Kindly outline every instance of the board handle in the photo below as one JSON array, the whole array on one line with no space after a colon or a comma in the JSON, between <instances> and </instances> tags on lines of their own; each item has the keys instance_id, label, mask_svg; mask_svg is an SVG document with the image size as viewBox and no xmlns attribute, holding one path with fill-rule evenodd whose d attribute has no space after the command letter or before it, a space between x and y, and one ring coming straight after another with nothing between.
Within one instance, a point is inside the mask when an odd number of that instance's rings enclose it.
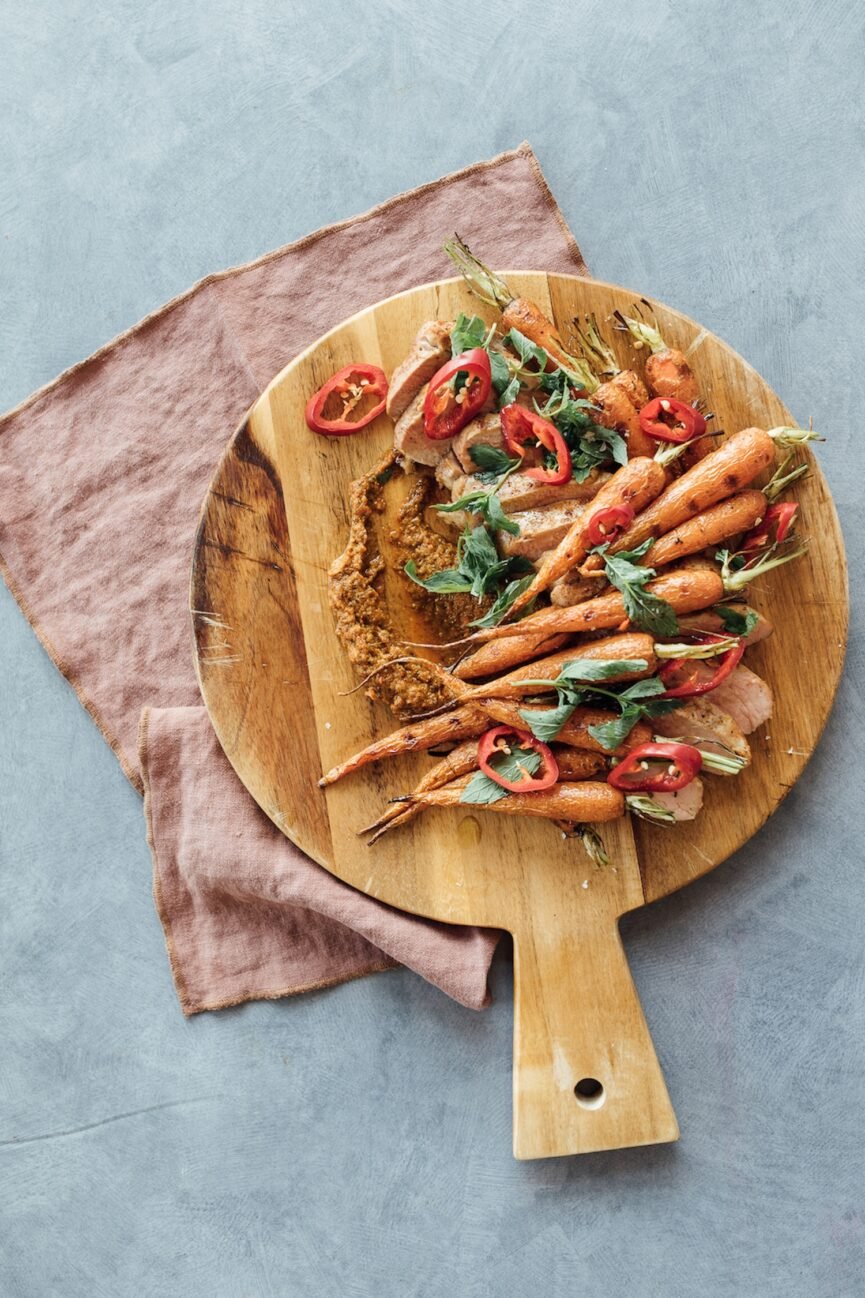
<instances>
[{"instance_id":1,"label":"board handle","mask_svg":"<svg viewBox=\"0 0 865 1298\"><path fill-rule=\"evenodd\" d=\"M515 1001L514 1056L514 1156L519 1159L531 1159L674 1141L679 1137L679 1129L620 938L616 915L594 916L594 924L562 932L553 921L514 935Z\"/></svg>"}]
</instances>

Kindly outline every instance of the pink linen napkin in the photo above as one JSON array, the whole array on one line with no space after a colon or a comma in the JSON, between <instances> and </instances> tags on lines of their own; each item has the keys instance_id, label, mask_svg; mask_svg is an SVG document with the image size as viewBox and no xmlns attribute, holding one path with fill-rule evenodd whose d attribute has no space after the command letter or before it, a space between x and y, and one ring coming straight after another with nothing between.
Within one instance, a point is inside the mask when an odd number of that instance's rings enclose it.
<instances>
[{"instance_id":1,"label":"pink linen napkin","mask_svg":"<svg viewBox=\"0 0 865 1298\"><path fill-rule=\"evenodd\" d=\"M314 864L280 835L245 792L220 750L200 700L193 669L188 604L189 567L199 507L226 441L260 391L294 354L348 315L405 288L448 275L440 243L455 227L494 264L586 274L586 266L527 144L402 195L360 216L316 232L247 266L210 276L35 394L0 420L0 570L40 640L88 709L135 787L143 792L154 865L154 890L181 1005L186 1013L323 986L401 962L465 1004L478 1007L486 1002L486 976L497 934L439 925L396 911L347 887Z\"/></svg>"}]
</instances>

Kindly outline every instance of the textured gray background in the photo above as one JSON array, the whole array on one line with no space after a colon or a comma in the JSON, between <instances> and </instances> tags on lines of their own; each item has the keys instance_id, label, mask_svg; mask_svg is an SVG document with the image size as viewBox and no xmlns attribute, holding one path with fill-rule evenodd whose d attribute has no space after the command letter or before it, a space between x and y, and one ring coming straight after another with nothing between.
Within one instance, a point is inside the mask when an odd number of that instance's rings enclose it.
<instances>
[{"instance_id":1,"label":"textured gray background","mask_svg":"<svg viewBox=\"0 0 865 1298\"><path fill-rule=\"evenodd\" d=\"M0 784L3 882L0 1035L0 1292L4 1298L275 1298L468 1298L571 1294L831 1298L865 1293L863 909L861 618L857 619L840 703L807 777L756 841L702 884L626 922L625 939L684 1134L679 1145L525 1165L510 1158L510 965L497 961L494 1008L479 1016L459 1008L407 972L384 974L326 993L182 1020L153 907L140 801L2 586L0 590ZM241 261L414 185L529 138L595 273L667 300L723 335L767 377L795 412L831 435L820 454L842 515L854 574L861 572L861 319L865 310L865 171L863 167L863 8L858 2L567 4L315 1L0 2L0 406L7 407L207 272Z\"/></svg>"}]
</instances>

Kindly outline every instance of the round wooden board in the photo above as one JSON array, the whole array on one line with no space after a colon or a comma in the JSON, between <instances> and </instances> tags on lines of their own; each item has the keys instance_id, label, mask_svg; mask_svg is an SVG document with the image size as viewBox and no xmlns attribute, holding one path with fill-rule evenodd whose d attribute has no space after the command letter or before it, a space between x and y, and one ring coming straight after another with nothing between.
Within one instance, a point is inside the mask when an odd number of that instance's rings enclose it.
<instances>
[{"instance_id":1,"label":"round wooden board","mask_svg":"<svg viewBox=\"0 0 865 1298\"><path fill-rule=\"evenodd\" d=\"M420 757L374 766L324 792L317 787L318 774L395 726L391 716L359 692L343 697L356 681L333 629L327 596L327 567L346 545L348 483L369 471L391 443L392 425L384 416L359 437L324 439L309 433L302 416L305 401L335 370L356 359L378 364L389 374L406 353L421 322L466 311L494 319L457 278L417 288L380 303L338 326L291 363L266 389L228 445L204 504L195 549L191 593L197 669L202 693L224 751L252 796L287 836L333 874L384 902L436 919L508 929L515 938L517 988L515 1149L522 1158L674 1138L678 1131L618 941L617 917L681 887L720 863L759 829L799 777L827 720L842 668L847 628L847 582L844 550L831 497L817 465L796 490L810 557L771 574L748 596L779 628L775 636L748 651L748 663L774 688L776 713L766 730L753 736L754 764L736 779L708 779L704 809L696 822L668 830L625 819L602 830L615 869L595 871L574 841L564 841L549 825L463 810L430 812L368 849L357 835L391 797L409 790L429 763ZM794 423L782 403L755 371L724 343L678 312L652 304L664 338L688 354L709 407L725 430ZM510 286L545 308L564 330L576 313L594 312L624 367L642 367L628 339L608 327L613 309L630 311L636 295L615 286L570 276L504 272ZM576 1103L573 1085L583 1077L598 1077L605 1088L598 1108Z\"/></svg>"}]
</instances>

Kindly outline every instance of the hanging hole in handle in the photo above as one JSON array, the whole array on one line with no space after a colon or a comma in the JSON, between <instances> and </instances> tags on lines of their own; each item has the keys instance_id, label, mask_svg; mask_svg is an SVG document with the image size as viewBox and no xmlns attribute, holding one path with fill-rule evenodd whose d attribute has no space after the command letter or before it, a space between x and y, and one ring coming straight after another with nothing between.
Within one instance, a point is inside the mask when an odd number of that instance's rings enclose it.
<instances>
[{"instance_id":1,"label":"hanging hole in handle","mask_svg":"<svg viewBox=\"0 0 865 1298\"><path fill-rule=\"evenodd\" d=\"M595 1110L600 1108L604 1104L606 1096L605 1090L602 1084L597 1078L586 1077L575 1083L574 1092L578 1104L584 1109Z\"/></svg>"}]
</instances>

